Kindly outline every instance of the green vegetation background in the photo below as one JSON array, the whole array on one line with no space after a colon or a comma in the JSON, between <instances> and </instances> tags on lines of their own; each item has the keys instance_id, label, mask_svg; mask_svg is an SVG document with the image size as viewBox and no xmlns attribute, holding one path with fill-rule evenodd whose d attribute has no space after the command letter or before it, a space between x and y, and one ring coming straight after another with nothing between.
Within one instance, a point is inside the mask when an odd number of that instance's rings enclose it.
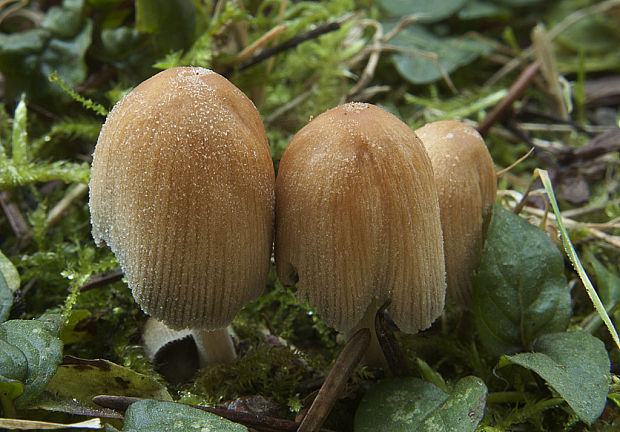
<instances>
[{"instance_id":1,"label":"green vegetation background","mask_svg":"<svg viewBox=\"0 0 620 432\"><path fill-rule=\"evenodd\" d=\"M571 213L569 232L612 320L619 316L620 282L617 269L620 261L617 133L590 158L577 151L619 127L620 1L579 0L447 0L442 2L383 0L288 1L284 0L207 1L193 0L44 0L0 2L0 199L0 322L0 397L3 416L78 422L67 401L75 399L92 417L101 414L88 398L108 387L120 375L138 389L136 396L211 404L248 395L261 395L272 400L279 415L292 420L313 392L311 384L327 372L343 341L272 275L263 297L245 308L233 323L243 354L234 365L208 367L184 384L169 384L146 359L140 341L145 318L122 280L83 290L90 277L114 270L118 264L108 248L95 248L90 233L87 193L91 154L107 111L138 83L162 69L179 65L205 66L225 75L254 101L264 120L275 167L291 136L317 114L348 100L370 101L394 113L413 128L437 119L464 119L475 126L508 94L520 71L537 59L556 71L540 73L486 138L498 169L509 166L535 145L534 154L500 178L498 203L511 209L529 186L535 168L549 169L563 210ZM406 414L427 424L463 398L473 420L467 426L444 418L445 430L619 430L620 399L614 369L620 355L567 259L562 260L554 218L546 219L533 203L523 210L524 218L496 220L507 225L490 244L503 256L519 255L535 241L547 242L557 270L546 270L559 285L553 301L529 316L522 303L494 316L482 299L475 303L473 315L450 305L441 321L422 336L399 336L416 379L400 389L411 400L428 393L445 398L423 415L414 410ZM374 419L364 420L364 411L387 412L399 403L382 407L384 372L360 367L326 425L336 430L372 430ZM90 359L106 359L121 369L92 368L86 376L72 370L67 361L58 367L62 355ZM499 323L512 314L528 324L552 327L531 333L511 324L490 328L501 340L493 342L479 322ZM302 35L299 43L257 62L260 53ZM549 375L558 366L578 368L566 376ZM100 382L88 388L71 387L71 380ZM127 431L145 419L137 407ZM387 424L393 430L417 430L410 425ZM480 297L492 284L481 281L476 291ZM147 375L149 386L140 387L136 373ZM533 225L546 228L547 234L539 229L530 237L524 233ZM582 377L578 365L601 373ZM485 269L503 264L490 258ZM518 296L526 293L504 281ZM528 267L518 272L540 276ZM539 317L553 312L551 322ZM246 49L262 39L255 51Z\"/></svg>"}]
</instances>

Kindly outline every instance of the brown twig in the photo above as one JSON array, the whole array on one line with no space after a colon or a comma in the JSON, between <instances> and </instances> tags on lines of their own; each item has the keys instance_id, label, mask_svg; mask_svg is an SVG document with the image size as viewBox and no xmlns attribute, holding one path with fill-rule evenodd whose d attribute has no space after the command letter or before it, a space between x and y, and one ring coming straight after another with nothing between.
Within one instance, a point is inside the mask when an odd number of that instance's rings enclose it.
<instances>
[{"instance_id":1,"label":"brown twig","mask_svg":"<svg viewBox=\"0 0 620 432\"><path fill-rule=\"evenodd\" d=\"M80 292L84 292L97 287L115 282L121 280L123 277L123 272L119 267L108 272L103 273L94 275L89 278L90 279L79 288Z\"/></svg>"},{"instance_id":2,"label":"brown twig","mask_svg":"<svg viewBox=\"0 0 620 432\"><path fill-rule=\"evenodd\" d=\"M361 360L370 342L371 334L369 328L362 328L355 333L348 341L339 355L327 376L317 396L314 400L307 414L302 421L296 432L314 432L319 431L322 425L332 409L335 402L352 373Z\"/></svg>"},{"instance_id":3,"label":"brown twig","mask_svg":"<svg viewBox=\"0 0 620 432\"><path fill-rule=\"evenodd\" d=\"M508 94L497 104L480 124L477 129L480 134L484 136L487 134L492 125L496 123L504 115L505 115L508 109L516 100L522 96L538 72L540 67L540 61L535 61L524 70L510 88Z\"/></svg>"},{"instance_id":4,"label":"brown twig","mask_svg":"<svg viewBox=\"0 0 620 432\"><path fill-rule=\"evenodd\" d=\"M300 34L290 39L263 51L240 65L238 70L245 70L269 58L289 49L291 49L304 42L317 38L322 35L340 29L342 24L342 21L336 21L319 26L309 31ZM226 71L223 75L229 75L231 71Z\"/></svg>"},{"instance_id":5,"label":"brown twig","mask_svg":"<svg viewBox=\"0 0 620 432\"><path fill-rule=\"evenodd\" d=\"M8 221L11 228L18 239L23 240L31 236L31 233L26 222L17 205L11 201L7 192L2 191L0 194L0 205L7 218Z\"/></svg>"}]
</instances>

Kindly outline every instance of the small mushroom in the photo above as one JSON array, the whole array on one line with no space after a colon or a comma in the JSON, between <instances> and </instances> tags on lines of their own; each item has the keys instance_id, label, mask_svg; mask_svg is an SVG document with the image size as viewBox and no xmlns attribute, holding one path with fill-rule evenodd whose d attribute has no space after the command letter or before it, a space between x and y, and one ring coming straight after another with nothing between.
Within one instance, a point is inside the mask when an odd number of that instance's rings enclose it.
<instances>
[{"instance_id":1,"label":"small mushroom","mask_svg":"<svg viewBox=\"0 0 620 432\"><path fill-rule=\"evenodd\" d=\"M290 285L297 283L297 296L316 307L326 322L338 331L351 333L359 325L373 330L377 299L381 303L391 298L390 315L401 330L411 334L427 328L443 311L445 291L445 272L438 200L430 161L419 139L408 126L391 114L376 106L363 103L349 103L332 109L318 116L296 134L285 151L280 162L276 186L276 229L275 256L278 276L283 284Z\"/></svg>"},{"instance_id":2,"label":"small mushroom","mask_svg":"<svg viewBox=\"0 0 620 432\"><path fill-rule=\"evenodd\" d=\"M225 328L244 304L258 297L265 287L272 246L274 215L274 171L264 127L256 108L244 94L225 78L205 68L179 67L163 71L143 82L116 104L102 128L93 157L92 174L89 186L92 233L96 243L109 245L119 261L135 299L144 311L173 329L192 328L203 362L213 356L225 362L235 357L234 347Z\"/></svg>"},{"instance_id":3,"label":"small mushroom","mask_svg":"<svg viewBox=\"0 0 620 432\"><path fill-rule=\"evenodd\" d=\"M458 121L438 121L425 125L415 131L423 143L432 162L440 204L447 277L447 299L466 308L470 306L473 276L480 263L484 236L490 219L496 195L496 177L494 165L483 139L475 129Z\"/></svg>"}]
</instances>

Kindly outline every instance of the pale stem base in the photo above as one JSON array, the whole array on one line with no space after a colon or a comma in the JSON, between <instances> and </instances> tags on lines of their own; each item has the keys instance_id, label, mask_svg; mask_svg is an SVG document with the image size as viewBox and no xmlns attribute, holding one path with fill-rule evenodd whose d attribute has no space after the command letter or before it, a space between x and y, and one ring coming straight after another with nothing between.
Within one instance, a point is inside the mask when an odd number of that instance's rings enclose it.
<instances>
[{"instance_id":1,"label":"pale stem base","mask_svg":"<svg viewBox=\"0 0 620 432\"><path fill-rule=\"evenodd\" d=\"M235 348L228 328L224 328L210 331L193 329L191 332L197 348L201 368L211 364L222 363L230 363L235 360L236 356Z\"/></svg>"}]
</instances>

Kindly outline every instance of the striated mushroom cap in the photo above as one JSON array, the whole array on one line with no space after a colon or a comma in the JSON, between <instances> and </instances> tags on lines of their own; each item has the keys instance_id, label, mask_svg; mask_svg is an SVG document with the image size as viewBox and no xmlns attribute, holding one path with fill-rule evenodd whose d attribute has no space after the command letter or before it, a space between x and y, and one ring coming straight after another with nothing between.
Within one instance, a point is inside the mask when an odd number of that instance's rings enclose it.
<instances>
[{"instance_id":1,"label":"striated mushroom cap","mask_svg":"<svg viewBox=\"0 0 620 432\"><path fill-rule=\"evenodd\" d=\"M457 121L438 121L425 125L415 131L422 141L432 162L440 203L447 276L447 299L468 308L471 303L471 293L473 282L473 275L480 263L484 236L489 222L496 193L496 175L493 161L481 136L475 129Z\"/></svg>"},{"instance_id":2,"label":"striated mushroom cap","mask_svg":"<svg viewBox=\"0 0 620 432\"><path fill-rule=\"evenodd\" d=\"M251 101L225 78L207 69L186 67L168 69L143 82L117 104L110 113L101 131L94 154L90 186L90 206L93 238L97 244L107 243L119 261L135 298L144 311L173 328L215 329L225 327L245 303L259 296L264 288L269 267L273 233L275 177L265 132L260 116Z\"/></svg>"},{"instance_id":3,"label":"striated mushroom cap","mask_svg":"<svg viewBox=\"0 0 620 432\"><path fill-rule=\"evenodd\" d=\"M401 330L412 333L428 327L443 310L445 290L443 247L438 203L430 162L419 139L408 126L391 114L376 106L360 103L349 103L332 109L318 116L296 134L285 151L280 162L276 186L276 233L275 254L278 276L285 285L297 282L299 298L308 300L331 326L340 331L348 331L358 323L374 298L384 301L391 297L390 314Z\"/></svg>"}]
</instances>

